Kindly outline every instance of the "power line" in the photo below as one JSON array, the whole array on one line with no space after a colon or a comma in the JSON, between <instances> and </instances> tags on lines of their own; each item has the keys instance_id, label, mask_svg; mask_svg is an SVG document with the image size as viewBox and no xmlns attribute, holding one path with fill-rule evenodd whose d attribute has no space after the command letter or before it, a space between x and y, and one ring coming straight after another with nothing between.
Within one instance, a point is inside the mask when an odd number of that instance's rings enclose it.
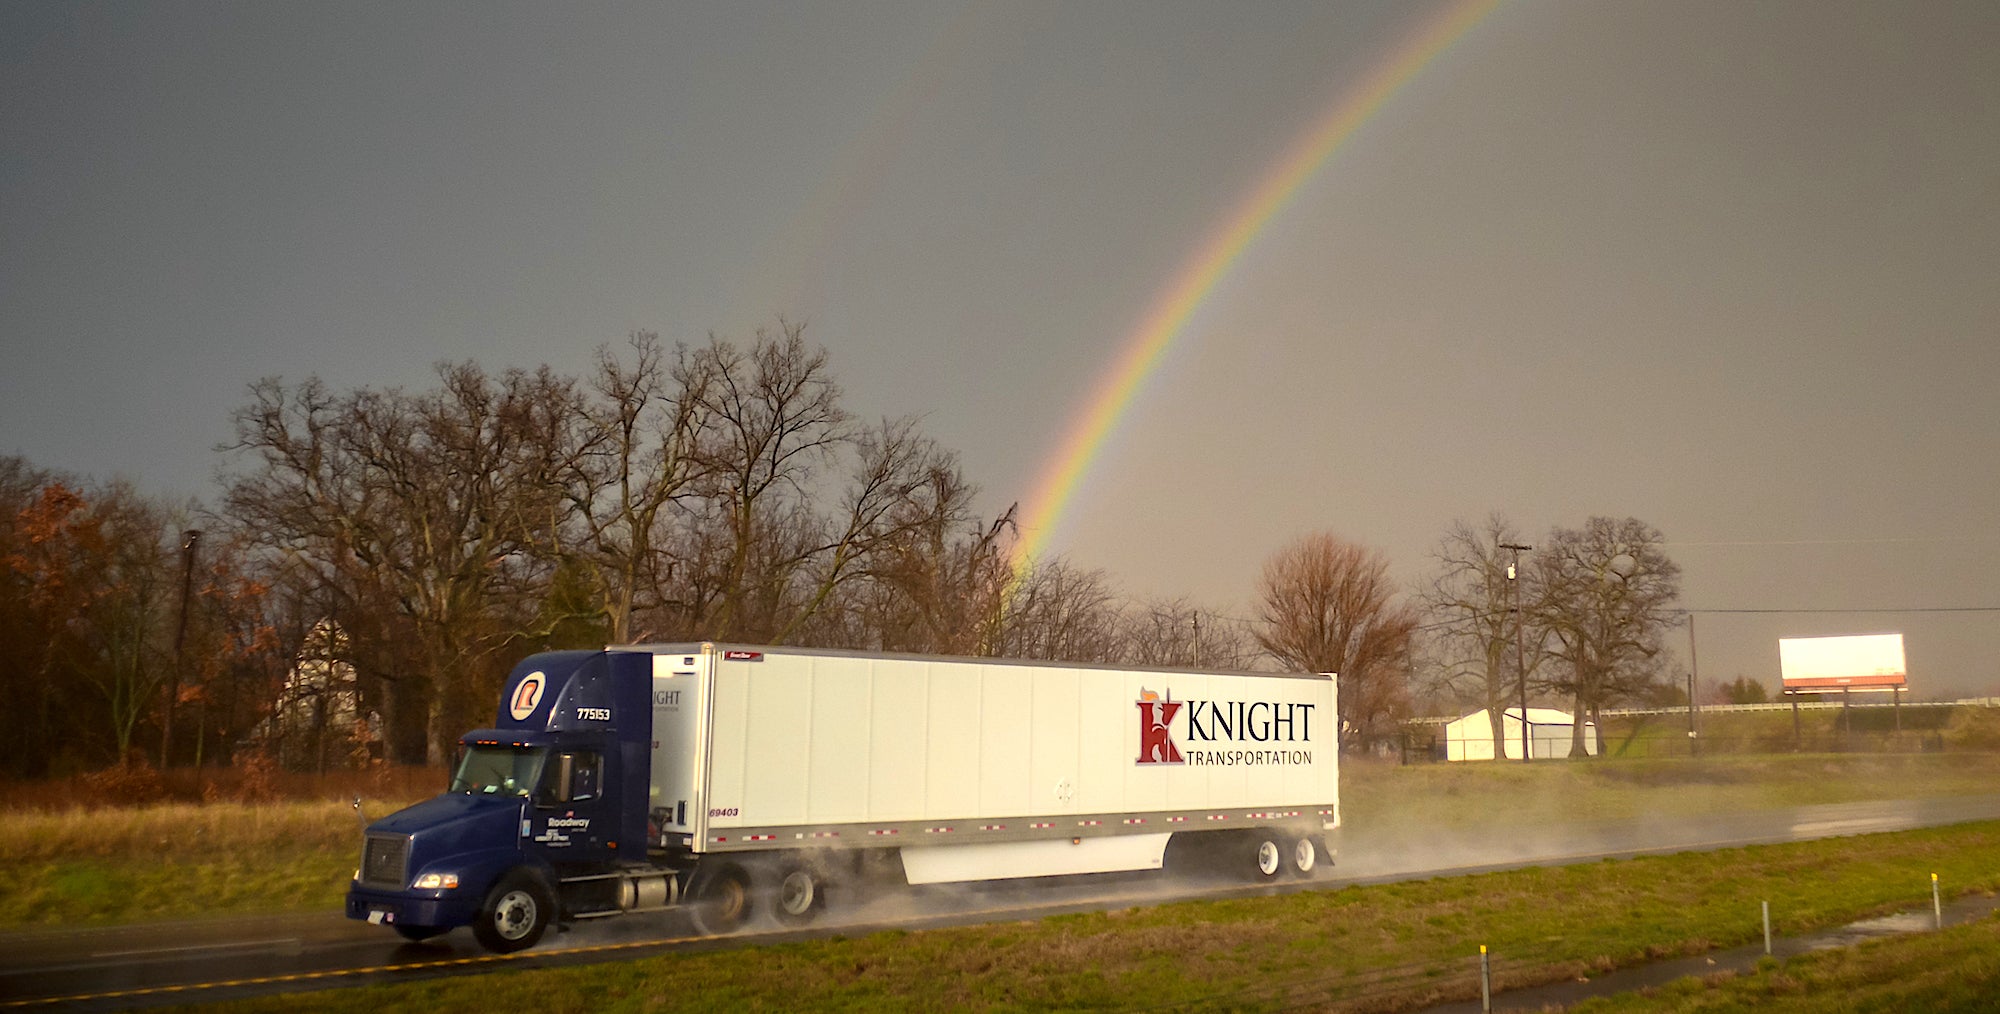
<instances>
[{"instance_id":1,"label":"power line","mask_svg":"<svg viewBox=\"0 0 2000 1014\"><path fill-rule=\"evenodd\" d=\"M1875 545L1900 544L1939 544L1962 545L1966 543L2000 541L2000 537L1975 535L1963 537L1896 537L1841 539L1685 541L1664 541L1659 544L1665 547L1734 547Z\"/></svg>"},{"instance_id":2,"label":"power line","mask_svg":"<svg viewBox=\"0 0 2000 1014\"><path fill-rule=\"evenodd\" d=\"M1716 615L1733 614L1828 614L1981 613L2000 612L2000 606L1979 606L1975 607L1917 607L1895 608L1749 608L1727 609L1676 609L1672 611L1686 614Z\"/></svg>"}]
</instances>

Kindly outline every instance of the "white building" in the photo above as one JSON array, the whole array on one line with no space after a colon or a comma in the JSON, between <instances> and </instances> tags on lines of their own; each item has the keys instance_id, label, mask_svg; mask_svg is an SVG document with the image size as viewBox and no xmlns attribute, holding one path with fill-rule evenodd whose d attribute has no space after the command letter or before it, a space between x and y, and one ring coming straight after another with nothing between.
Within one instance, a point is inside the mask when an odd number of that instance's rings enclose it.
<instances>
[{"instance_id":1,"label":"white building","mask_svg":"<svg viewBox=\"0 0 2000 1014\"><path fill-rule=\"evenodd\" d=\"M271 714L249 737L274 747L282 764L301 769L351 766L359 758L380 755L381 725L378 713L361 714L362 701L355 669L346 660L346 633L332 620L322 620L314 626L288 674Z\"/></svg>"},{"instance_id":2,"label":"white building","mask_svg":"<svg viewBox=\"0 0 2000 1014\"><path fill-rule=\"evenodd\" d=\"M1489 711L1482 709L1445 725L1444 737L1447 761L1493 760L1495 755ZM1532 759L1561 759L1570 756L1574 718L1571 714L1554 709L1528 708L1528 737ZM1522 737L1521 709L1517 707L1503 710L1504 758L1516 760L1521 759ZM1584 722L1584 742L1587 752L1594 756L1600 752L1600 742L1595 724Z\"/></svg>"}]
</instances>

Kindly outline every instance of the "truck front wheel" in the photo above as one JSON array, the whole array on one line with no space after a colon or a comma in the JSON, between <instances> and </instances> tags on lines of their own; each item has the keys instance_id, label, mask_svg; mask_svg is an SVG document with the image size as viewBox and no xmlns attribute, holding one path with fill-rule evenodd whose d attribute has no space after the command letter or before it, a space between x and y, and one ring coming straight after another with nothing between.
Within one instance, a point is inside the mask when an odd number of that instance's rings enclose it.
<instances>
[{"instance_id":1,"label":"truck front wheel","mask_svg":"<svg viewBox=\"0 0 2000 1014\"><path fill-rule=\"evenodd\" d=\"M489 950L500 953L510 953L532 947L545 932L553 912L555 902L540 879L522 870L517 870L504 875L488 893L473 928L478 942Z\"/></svg>"}]
</instances>

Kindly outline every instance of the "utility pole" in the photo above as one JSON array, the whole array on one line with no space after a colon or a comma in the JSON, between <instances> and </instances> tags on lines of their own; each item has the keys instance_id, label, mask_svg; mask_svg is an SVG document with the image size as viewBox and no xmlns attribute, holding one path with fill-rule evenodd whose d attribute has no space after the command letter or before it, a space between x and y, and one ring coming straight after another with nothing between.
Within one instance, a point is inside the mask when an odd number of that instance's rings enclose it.
<instances>
[{"instance_id":1,"label":"utility pole","mask_svg":"<svg viewBox=\"0 0 2000 1014\"><path fill-rule=\"evenodd\" d=\"M1525 675L1525 616L1521 606L1520 588L1518 578L1518 564L1520 552L1533 550L1531 545L1508 543L1500 543L1497 548L1509 550L1513 552L1513 558L1507 569L1506 576L1513 593L1517 640L1517 670L1520 702L1523 762L1527 764L1531 759L1530 730Z\"/></svg>"},{"instance_id":2,"label":"utility pole","mask_svg":"<svg viewBox=\"0 0 2000 1014\"><path fill-rule=\"evenodd\" d=\"M202 533L198 530L186 530L182 547L184 568L178 623L174 646L174 661L168 689L162 732L160 767L163 771L171 765L172 732L183 667L183 649L187 624L193 567L196 544Z\"/></svg>"},{"instance_id":3,"label":"utility pole","mask_svg":"<svg viewBox=\"0 0 2000 1014\"><path fill-rule=\"evenodd\" d=\"M1691 756L1699 754L1698 727L1698 706L1696 700L1696 692L1698 684L1698 661L1696 651L1695 624L1695 614L1689 611L1688 615L1690 642L1690 669L1688 677L1689 736Z\"/></svg>"}]
</instances>

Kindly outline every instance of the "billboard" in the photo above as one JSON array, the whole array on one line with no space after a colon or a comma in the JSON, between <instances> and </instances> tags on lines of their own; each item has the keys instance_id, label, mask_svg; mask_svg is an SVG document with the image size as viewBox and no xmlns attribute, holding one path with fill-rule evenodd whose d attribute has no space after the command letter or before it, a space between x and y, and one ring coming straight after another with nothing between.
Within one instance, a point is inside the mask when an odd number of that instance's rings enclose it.
<instances>
[{"instance_id":1,"label":"billboard","mask_svg":"<svg viewBox=\"0 0 2000 1014\"><path fill-rule=\"evenodd\" d=\"M1782 687L1787 692L1814 692L1838 690L1864 690L1891 691L1906 686L1906 665L1901 633L1779 639Z\"/></svg>"}]
</instances>

